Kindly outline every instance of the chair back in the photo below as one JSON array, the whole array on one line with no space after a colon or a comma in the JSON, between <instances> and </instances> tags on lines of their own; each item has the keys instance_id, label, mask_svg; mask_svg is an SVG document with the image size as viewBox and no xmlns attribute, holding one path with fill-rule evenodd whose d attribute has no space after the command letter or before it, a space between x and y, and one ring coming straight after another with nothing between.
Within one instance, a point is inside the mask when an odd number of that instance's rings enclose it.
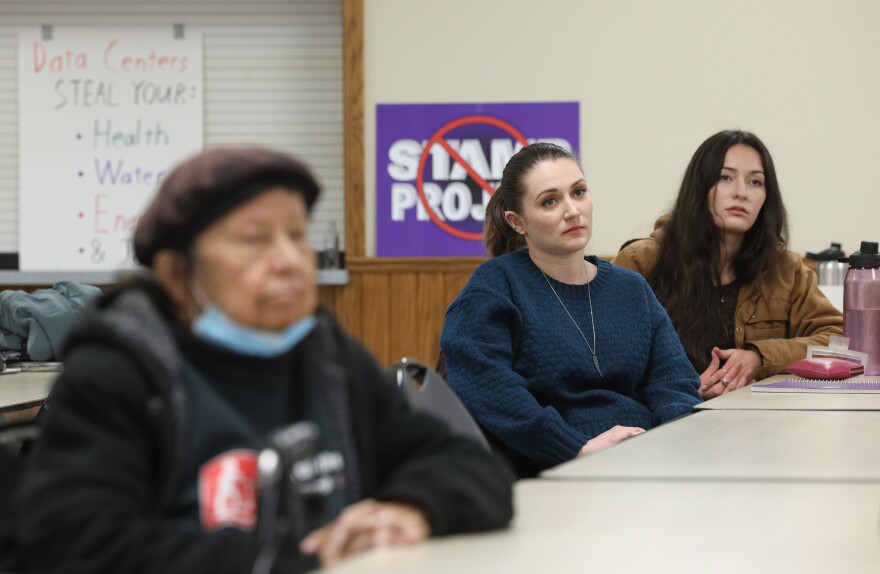
<instances>
[{"instance_id":1,"label":"chair back","mask_svg":"<svg viewBox=\"0 0 880 574\"><path fill-rule=\"evenodd\" d=\"M415 409L432 415L446 422L455 434L468 437L475 441L489 451L491 450L486 438L474 419L458 397L442 377L424 363L408 357L404 357L390 369L410 405Z\"/></svg>"}]
</instances>

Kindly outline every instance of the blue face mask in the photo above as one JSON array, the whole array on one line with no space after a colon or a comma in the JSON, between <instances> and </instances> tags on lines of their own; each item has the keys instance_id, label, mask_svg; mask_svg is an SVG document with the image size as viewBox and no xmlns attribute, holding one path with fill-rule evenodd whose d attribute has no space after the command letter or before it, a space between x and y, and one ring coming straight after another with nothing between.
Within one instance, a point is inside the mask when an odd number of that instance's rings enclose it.
<instances>
[{"instance_id":1,"label":"blue face mask","mask_svg":"<svg viewBox=\"0 0 880 574\"><path fill-rule=\"evenodd\" d=\"M212 304L194 321L191 328L194 334L205 340L239 353L259 357L275 357L290 351L307 335L311 332L316 323L315 317L310 315L279 332L268 331L246 327L235 322L218 307Z\"/></svg>"}]
</instances>

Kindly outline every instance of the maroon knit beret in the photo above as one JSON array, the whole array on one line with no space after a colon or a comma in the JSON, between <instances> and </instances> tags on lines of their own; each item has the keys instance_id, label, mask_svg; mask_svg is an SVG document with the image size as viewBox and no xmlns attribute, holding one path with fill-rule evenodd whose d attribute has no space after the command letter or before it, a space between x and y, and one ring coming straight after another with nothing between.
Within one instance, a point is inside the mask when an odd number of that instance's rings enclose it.
<instances>
[{"instance_id":1,"label":"maroon knit beret","mask_svg":"<svg viewBox=\"0 0 880 574\"><path fill-rule=\"evenodd\" d=\"M155 196L139 220L133 239L135 256L142 265L151 266L156 253L167 248L182 250L188 248L199 233L242 203L271 188L281 186L302 194L310 211L318 196L320 188L309 168L302 162L292 156L262 148L246 147L226 147L207 150L179 164L164 180Z\"/></svg>"}]
</instances>

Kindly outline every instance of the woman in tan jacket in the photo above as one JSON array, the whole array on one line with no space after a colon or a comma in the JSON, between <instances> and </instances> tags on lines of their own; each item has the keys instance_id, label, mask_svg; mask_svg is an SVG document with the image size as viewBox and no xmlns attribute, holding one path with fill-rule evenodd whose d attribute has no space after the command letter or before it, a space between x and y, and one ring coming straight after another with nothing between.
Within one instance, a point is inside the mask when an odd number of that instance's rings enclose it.
<instances>
[{"instance_id":1,"label":"woman in tan jacket","mask_svg":"<svg viewBox=\"0 0 880 574\"><path fill-rule=\"evenodd\" d=\"M787 220L771 155L762 142L753 134L741 131L723 131L708 138L696 151L687 168L672 212L658 219L651 237L627 241L612 263L643 274L670 316L691 362L701 375L701 394L707 399L781 372L790 362L805 357L807 345L826 345L829 336L842 334L842 315L818 289L815 273L803 264L799 255L786 250Z\"/></svg>"}]
</instances>

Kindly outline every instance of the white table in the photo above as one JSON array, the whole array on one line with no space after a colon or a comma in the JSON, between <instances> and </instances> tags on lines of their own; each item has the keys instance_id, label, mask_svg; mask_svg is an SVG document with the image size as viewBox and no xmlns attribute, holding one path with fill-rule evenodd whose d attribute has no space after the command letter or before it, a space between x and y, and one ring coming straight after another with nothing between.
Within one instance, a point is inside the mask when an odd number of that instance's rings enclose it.
<instances>
[{"instance_id":1,"label":"white table","mask_svg":"<svg viewBox=\"0 0 880 574\"><path fill-rule=\"evenodd\" d=\"M880 393L870 394L793 393L779 393L753 392L751 385L706 401L695 407L695 410L827 410L848 411L867 410L880 411ZM792 375L779 375L757 382L756 386L795 377ZM872 376L858 379L865 380L880 381L880 377Z\"/></svg>"},{"instance_id":2,"label":"white table","mask_svg":"<svg viewBox=\"0 0 880 574\"><path fill-rule=\"evenodd\" d=\"M846 483L870 482L880 484L880 411L701 411L700 412L651 430L591 456L576 459L545 471L541 477L554 479L700 481L734 480L745 481L833 482Z\"/></svg>"},{"instance_id":3,"label":"white table","mask_svg":"<svg viewBox=\"0 0 880 574\"><path fill-rule=\"evenodd\" d=\"M773 572L875 574L880 566L880 538L877 521L880 514L880 485L570 482L534 480L520 482L515 486L517 514L510 529L495 533L437 539L413 547L370 551L328 570L335 574L382 573L386 572L454 574L583 573L738 573Z\"/></svg>"},{"instance_id":4,"label":"white table","mask_svg":"<svg viewBox=\"0 0 880 574\"><path fill-rule=\"evenodd\" d=\"M48 395L56 378L61 373L56 372L21 372L9 374L0 374L0 421L14 419L20 414L40 406Z\"/></svg>"}]
</instances>

